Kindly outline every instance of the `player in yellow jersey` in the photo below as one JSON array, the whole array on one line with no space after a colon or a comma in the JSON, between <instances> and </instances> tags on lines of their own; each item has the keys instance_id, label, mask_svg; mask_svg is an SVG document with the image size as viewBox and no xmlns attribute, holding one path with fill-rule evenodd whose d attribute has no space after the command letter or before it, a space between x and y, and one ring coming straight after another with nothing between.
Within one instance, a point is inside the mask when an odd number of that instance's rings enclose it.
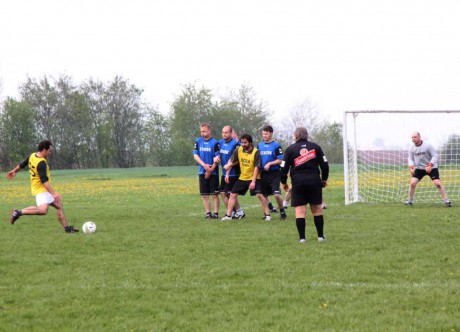
<instances>
[{"instance_id":1,"label":"player in yellow jersey","mask_svg":"<svg viewBox=\"0 0 460 332\"><path fill-rule=\"evenodd\" d=\"M54 149L50 141L44 140L38 144L38 152L34 152L12 170L7 173L7 179L14 179L18 171L28 166L29 170L31 185L31 193L36 199L37 206L33 206L27 207L21 210L13 209L10 219L10 223L13 224L23 215L47 215L49 206L56 208L58 220L67 233L74 233L79 231L72 226L69 226L66 219L63 211L62 198L51 186L50 182L51 178L50 171L47 161L47 157L51 155Z\"/></svg>"},{"instance_id":2,"label":"player in yellow jersey","mask_svg":"<svg viewBox=\"0 0 460 332\"><path fill-rule=\"evenodd\" d=\"M221 220L223 221L232 220L231 214L235 205L238 195L245 195L249 189L251 196L257 196L264 210L264 215L263 219L267 221L271 220L270 212L266 201L262 194L262 186L260 178L260 151L252 145L252 136L249 134L243 134L240 138L241 146L234 150L231 158L224 167L227 171L225 181L229 183L229 174L233 166L240 165L240 174L232 189L228 203L226 215ZM246 215L242 214L238 219L241 219Z\"/></svg>"}]
</instances>

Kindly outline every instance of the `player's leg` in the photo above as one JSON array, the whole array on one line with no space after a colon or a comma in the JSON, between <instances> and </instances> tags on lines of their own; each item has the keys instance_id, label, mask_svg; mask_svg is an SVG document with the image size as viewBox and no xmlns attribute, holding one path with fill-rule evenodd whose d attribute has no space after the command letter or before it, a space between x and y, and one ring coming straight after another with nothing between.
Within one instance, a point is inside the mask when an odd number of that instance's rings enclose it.
<instances>
[{"instance_id":1,"label":"player's leg","mask_svg":"<svg viewBox=\"0 0 460 332\"><path fill-rule=\"evenodd\" d=\"M447 196L447 194L444 187L439 179L435 179L434 181L433 179L433 184L437 187L444 202L446 207L451 207L452 205L450 201Z\"/></svg>"},{"instance_id":2,"label":"player's leg","mask_svg":"<svg viewBox=\"0 0 460 332\"><path fill-rule=\"evenodd\" d=\"M414 177L412 177L410 183L408 197L408 199L405 204L409 206L412 205L414 196L415 194L416 187L420 180L418 178Z\"/></svg>"},{"instance_id":3,"label":"player's leg","mask_svg":"<svg viewBox=\"0 0 460 332\"><path fill-rule=\"evenodd\" d=\"M212 219L211 210L209 195L211 194L209 181L205 178L203 174L199 174L199 189L203 204L206 214L205 219Z\"/></svg>"},{"instance_id":4,"label":"player's leg","mask_svg":"<svg viewBox=\"0 0 460 332\"><path fill-rule=\"evenodd\" d=\"M283 203L283 208L287 209L289 205L289 201L291 200L292 193L291 192L292 187L286 192L285 197Z\"/></svg>"},{"instance_id":5,"label":"player's leg","mask_svg":"<svg viewBox=\"0 0 460 332\"><path fill-rule=\"evenodd\" d=\"M317 232L318 241L321 242L326 240L324 233L324 221L322 205L323 200L322 197L322 185L312 185L308 191L307 198L310 204L310 209L313 215L313 219Z\"/></svg>"}]
</instances>

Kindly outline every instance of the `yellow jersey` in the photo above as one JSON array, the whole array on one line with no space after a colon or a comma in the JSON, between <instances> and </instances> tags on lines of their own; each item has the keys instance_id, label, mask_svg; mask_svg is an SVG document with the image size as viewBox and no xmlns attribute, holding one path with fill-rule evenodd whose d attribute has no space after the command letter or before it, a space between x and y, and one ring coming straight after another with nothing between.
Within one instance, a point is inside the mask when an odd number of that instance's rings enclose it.
<instances>
[{"instance_id":1,"label":"yellow jersey","mask_svg":"<svg viewBox=\"0 0 460 332\"><path fill-rule=\"evenodd\" d=\"M43 184L40 175L38 171L38 167L39 163L44 162L46 166L46 175L49 181L51 180L50 171L46 158L36 156L36 153L32 153L29 157L29 170L31 185L31 192L33 196L43 192L47 192L47 190Z\"/></svg>"},{"instance_id":2,"label":"yellow jersey","mask_svg":"<svg viewBox=\"0 0 460 332\"><path fill-rule=\"evenodd\" d=\"M245 152L241 145L238 149L238 161L240 168L240 174L239 179L243 181L251 181L253 177L255 167L258 167L260 164L260 155L255 153L259 151L255 147L249 152ZM260 179L260 171L257 176L257 179Z\"/></svg>"}]
</instances>

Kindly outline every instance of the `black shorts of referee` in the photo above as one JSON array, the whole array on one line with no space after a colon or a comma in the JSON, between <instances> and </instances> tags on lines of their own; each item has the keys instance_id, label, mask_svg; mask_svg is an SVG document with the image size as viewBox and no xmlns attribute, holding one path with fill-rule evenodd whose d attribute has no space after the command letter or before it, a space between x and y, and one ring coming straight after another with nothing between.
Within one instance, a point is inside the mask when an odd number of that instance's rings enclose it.
<instances>
[{"instance_id":1,"label":"black shorts of referee","mask_svg":"<svg viewBox=\"0 0 460 332\"><path fill-rule=\"evenodd\" d=\"M291 205L294 207L308 205L306 204L314 205L318 205L322 204L322 184L320 181L319 183L307 184L293 185L291 190L292 194L291 201Z\"/></svg>"}]
</instances>

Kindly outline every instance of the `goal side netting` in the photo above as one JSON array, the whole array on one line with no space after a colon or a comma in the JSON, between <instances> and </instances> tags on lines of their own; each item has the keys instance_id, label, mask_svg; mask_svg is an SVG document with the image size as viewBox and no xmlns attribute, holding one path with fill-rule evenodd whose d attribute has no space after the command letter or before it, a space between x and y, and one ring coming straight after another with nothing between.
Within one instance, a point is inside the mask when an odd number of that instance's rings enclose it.
<instances>
[{"instance_id":1,"label":"goal side netting","mask_svg":"<svg viewBox=\"0 0 460 332\"><path fill-rule=\"evenodd\" d=\"M423 141L431 143L438 152L438 164L441 180L451 201L460 203L460 168L459 164L460 144L460 111L346 111L344 115L343 132L345 204L350 204L358 202L373 203L396 202L405 202L408 196L408 192L411 176L408 169L408 152L412 145L411 136L413 132L419 132ZM414 203L429 203L442 202L438 189L433 185L431 179L425 176L417 186L415 195Z\"/></svg>"}]
</instances>

